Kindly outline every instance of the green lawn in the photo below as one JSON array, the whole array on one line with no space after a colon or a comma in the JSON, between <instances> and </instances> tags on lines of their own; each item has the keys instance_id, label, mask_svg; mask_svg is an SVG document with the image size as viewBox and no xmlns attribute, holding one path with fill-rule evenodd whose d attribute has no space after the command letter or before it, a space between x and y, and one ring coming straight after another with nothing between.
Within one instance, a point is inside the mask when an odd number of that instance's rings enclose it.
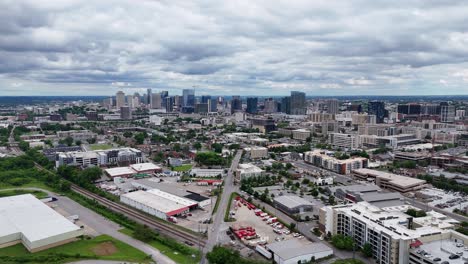
<instances>
[{"instance_id":1,"label":"green lawn","mask_svg":"<svg viewBox=\"0 0 468 264\"><path fill-rule=\"evenodd\" d=\"M106 260L125 261L141 263L149 263L148 255L118 240L106 235L102 235L92 239L86 240L81 240L35 253L29 253L24 246L20 244L0 249L0 262L5 264L16 263L66 263L72 261L86 259L97 259Z\"/></svg>"},{"instance_id":2,"label":"green lawn","mask_svg":"<svg viewBox=\"0 0 468 264\"><path fill-rule=\"evenodd\" d=\"M19 189L16 189L12 190L0 190L0 197L15 196L15 195L28 194L28 193L33 194L36 198L41 199L48 197L48 194L42 191L36 190L29 190Z\"/></svg>"},{"instance_id":3,"label":"green lawn","mask_svg":"<svg viewBox=\"0 0 468 264\"><path fill-rule=\"evenodd\" d=\"M152 241L147 243L148 244L157 249L163 254L165 255L171 259L175 262L179 264L186 264L197 263L199 262L199 258L193 258L192 256L184 255L180 253L175 251L169 247L155 240ZM133 231L129 229L125 228L118 231L129 236L133 236Z\"/></svg>"},{"instance_id":4,"label":"green lawn","mask_svg":"<svg viewBox=\"0 0 468 264\"><path fill-rule=\"evenodd\" d=\"M89 145L90 149L93 150L105 150L113 148L113 146L109 144L92 144L94 145Z\"/></svg>"},{"instance_id":5,"label":"green lawn","mask_svg":"<svg viewBox=\"0 0 468 264\"><path fill-rule=\"evenodd\" d=\"M184 165L178 166L173 168L174 171L181 172L189 171L192 167L192 165L190 164L186 164Z\"/></svg>"}]
</instances>

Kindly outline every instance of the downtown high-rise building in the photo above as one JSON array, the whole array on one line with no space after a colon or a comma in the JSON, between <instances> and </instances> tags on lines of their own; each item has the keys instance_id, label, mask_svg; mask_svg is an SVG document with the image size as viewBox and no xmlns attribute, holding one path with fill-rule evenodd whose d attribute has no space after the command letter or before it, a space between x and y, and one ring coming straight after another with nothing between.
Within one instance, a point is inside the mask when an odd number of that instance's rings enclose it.
<instances>
[{"instance_id":1,"label":"downtown high-rise building","mask_svg":"<svg viewBox=\"0 0 468 264\"><path fill-rule=\"evenodd\" d=\"M119 109L123 106L125 106L125 93L122 91L118 91L116 94L116 108Z\"/></svg>"},{"instance_id":2,"label":"downtown high-rise building","mask_svg":"<svg viewBox=\"0 0 468 264\"><path fill-rule=\"evenodd\" d=\"M170 97L168 96L163 99L163 105L166 110L166 112L173 112L174 110L174 97Z\"/></svg>"},{"instance_id":3,"label":"downtown high-rise building","mask_svg":"<svg viewBox=\"0 0 468 264\"><path fill-rule=\"evenodd\" d=\"M386 117L388 117L388 112L385 108L385 103L381 101L370 101L372 102L368 102L368 114L371 115L375 115L376 117L376 123L384 123L385 116Z\"/></svg>"},{"instance_id":4,"label":"downtown high-rise building","mask_svg":"<svg viewBox=\"0 0 468 264\"><path fill-rule=\"evenodd\" d=\"M203 95L201 98L201 103L208 103L208 102L211 98L211 96L209 95Z\"/></svg>"},{"instance_id":5,"label":"downtown high-rise building","mask_svg":"<svg viewBox=\"0 0 468 264\"><path fill-rule=\"evenodd\" d=\"M339 112L339 101L336 99L330 99L326 101L327 109L327 113L332 114L338 114Z\"/></svg>"},{"instance_id":6,"label":"downtown high-rise building","mask_svg":"<svg viewBox=\"0 0 468 264\"><path fill-rule=\"evenodd\" d=\"M440 121L444 123L453 123L455 119L455 113L456 113L454 105L451 105L447 102L441 102L440 105Z\"/></svg>"},{"instance_id":7,"label":"downtown high-rise building","mask_svg":"<svg viewBox=\"0 0 468 264\"><path fill-rule=\"evenodd\" d=\"M231 103L231 114L232 114L237 111L242 111L242 101L240 97L241 96L232 96Z\"/></svg>"},{"instance_id":8,"label":"downtown high-rise building","mask_svg":"<svg viewBox=\"0 0 468 264\"><path fill-rule=\"evenodd\" d=\"M147 94L145 95L147 95L147 99L146 104L150 105L151 107L152 93L152 89L148 88L147 90Z\"/></svg>"},{"instance_id":9,"label":"downtown high-rise building","mask_svg":"<svg viewBox=\"0 0 468 264\"><path fill-rule=\"evenodd\" d=\"M133 96L131 95L126 95L126 102L127 106L131 107L129 108L134 108L133 100Z\"/></svg>"},{"instance_id":10,"label":"downtown high-rise building","mask_svg":"<svg viewBox=\"0 0 468 264\"><path fill-rule=\"evenodd\" d=\"M306 94L303 92L295 91L291 91L290 102L290 114L295 115L305 115L306 113Z\"/></svg>"},{"instance_id":11,"label":"downtown high-rise building","mask_svg":"<svg viewBox=\"0 0 468 264\"><path fill-rule=\"evenodd\" d=\"M193 89L183 89L182 102L182 112L186 113L190 113L194 111L195 103L195 90Z\"/></svg>"},{"instance_id":12,"label":"downtown high-rise building","mask_svg":"<svg viewBox=\"0 0 468 264\"><path fill-rule=\"evenodd\" d=\"M269 99L265 99L264 104L264 112L267 113L274 113L278 111L278 105L277 101L272 98L267 98Z\"/></svg>"},{"instance_id":13,"label":"downtown high-rise building","mask_svg":"<svg viewBox=\"0 0 468 264\"><path fill-rule=\"evenodd\" d=\"M248 98L247 99L247 105L246 112L250 114L256 114L258 111L258 98L256 97L250 97Z\"/></svg>"},{"instance_id":14,"label":"downtown high-rise building","mask_svg":"<svg viewBox=\"0 0 468 264\"><path fill-rule=\"evenodd\" d=\"M151 108L154 109L161 109L162 105L162 98L160 93L153 93L152 95L151 104Z\"/></svg>"},{"instance_id":15,"label":"downtown high-rise building","mask_svg":"<svg viewBox=\"0 0 468 264\"><path fill-rule=\"evenodd\" d=\"M208 102L208 108L209 112L215 113L216 111L217 113L217 99L213 99L215 98L211 99L208 99L207 104Z\"/></svg>"}]
</instances>

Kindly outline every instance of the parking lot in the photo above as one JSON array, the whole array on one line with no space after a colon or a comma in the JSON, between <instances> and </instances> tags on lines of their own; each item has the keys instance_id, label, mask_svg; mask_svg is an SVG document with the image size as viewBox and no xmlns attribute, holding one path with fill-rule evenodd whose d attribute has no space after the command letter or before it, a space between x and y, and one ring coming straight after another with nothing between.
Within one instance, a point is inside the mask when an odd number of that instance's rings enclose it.
<instances>
[{"instance_id":1,"label":"parking lot","mask_svg":"<svg viewBox=\"0 0 468 264\"><path fill-rule=\"evenodd\" d=\"M233 202L233 205L230 207L235 214L236 221L230 225L233 227L253 227L259 238L251 241L266 241L266 243L271 243L280 240L285 240L290 239L294 237L292 233L285 227L283 227L276 232L274 227L273 227L265 221L262 220L262 217L256 215L253 209L250 210L244 205L237 201L237 205L241 204L241 206L235 206L236 202ZM247 239L247 245L252 245ZM278 234L281 232L283 234Z\"/></svg>"},{"instance_id":2,"label":"parking lot","mask_svg":"<svg viewBox=\"0 0 468 264\"><path fill-rule=\"evenodd\" d=\"M433 201L429 202L428 204L439 208L445 211L449 212L453 212L454 209L464 210L468 205L468 197L459 193L455 192L448 192L440 189L433 188L429 189L425 189L420 191L422 193L432 197Z\"/></svg>"}]
</instances>

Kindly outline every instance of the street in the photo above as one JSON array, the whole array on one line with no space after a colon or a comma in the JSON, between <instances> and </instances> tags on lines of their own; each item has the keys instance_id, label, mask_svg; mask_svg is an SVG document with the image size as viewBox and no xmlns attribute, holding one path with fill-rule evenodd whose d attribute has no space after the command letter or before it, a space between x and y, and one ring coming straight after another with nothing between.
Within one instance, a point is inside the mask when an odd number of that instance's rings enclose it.
<instances>
[{"instance_id":1,"label":"street","mask_svg":"<svg viewBox=\"0 0 468 264\"><path fill-rule=\"evenodd\" d=\"M210 227L208 234L208 239L204 249L203 250L203 256L200 263L205 264L207 261L205 255L212 250L214 246L218 243L218 238L220 227L224 220L224 217L229 199L231 193L237 191L238 187L234 185L234 181L233 176L234 170L237 169L239 162L243 152L242 150L238 150L235 157L232 161L231 166L224 180L224 183L222 195L217 199L220 199L219 205L217 210L213 217L213 223Z\"/></svg>"}]
</instances>

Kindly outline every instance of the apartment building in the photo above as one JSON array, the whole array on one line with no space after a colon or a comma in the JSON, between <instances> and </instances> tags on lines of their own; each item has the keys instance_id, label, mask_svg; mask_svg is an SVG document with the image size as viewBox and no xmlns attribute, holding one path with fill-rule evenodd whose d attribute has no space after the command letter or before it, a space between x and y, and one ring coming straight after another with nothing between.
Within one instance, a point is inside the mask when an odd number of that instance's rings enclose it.
<instances>
[{"instance_id":1,"label":"apartment building","mask_svg":"<svg viewBox=\"0 0 468 264\"><path fill-rule=\"evenodd\" d=\"M315 151L304 152L304 161L311 164L333 171L340 174L350 174L354 170L363 168L367 168L368 164L368 159L361 157L355 157L348 159L340 160L327 154L324 150L313 150Z\"/></svg>"},{"instance_id":2,"label":"apartment building","mask_svg":"<svg viewBox=\"0 0 468 264\"><path fill-rule=\"evenodd\" d=\"M413 207L407 205L403 205L381 208L372 205L366 202L359 202L359 203L335 206L329 206L321 208L319 214L319 228L323 233L334 235L338 234L353 237L357 247L362 248L366 243L371 245L375 262L379 264L407 264L412 263L409 257L410 249L415 241L422 239L427 241L434 240L451 233L454 226L453 224L454 220L434 211L427 212L427 216L423 217L414 218L404 212Z\"/></svg>"},{"instance_id":3,"label":"apartment building","mask_svg":"<svg viewBox=\"0 0 468 264\"><path fill-rule=\"evenodd\" d=\"M358 136L357 135L349 134L336 133L333 133L329 134L329 142L332 146L337 147L349 149L357 149L359 146Z\"/></svg>"},{"instance_id":4,"label":"apartment building","mask_svg":"<svg viewBox=\"0 0 468 264\"><path fill-rule=\"evenodd\" d=\"M122 148L118 149L114 149L96 151L78 152L61 152L56 154L56 167L63 165L78 166L85 167L92 166L121 165L126 165L138 163L142 163L144 159L141 151L133 148Z\"/></svg>"}]
</instances>

